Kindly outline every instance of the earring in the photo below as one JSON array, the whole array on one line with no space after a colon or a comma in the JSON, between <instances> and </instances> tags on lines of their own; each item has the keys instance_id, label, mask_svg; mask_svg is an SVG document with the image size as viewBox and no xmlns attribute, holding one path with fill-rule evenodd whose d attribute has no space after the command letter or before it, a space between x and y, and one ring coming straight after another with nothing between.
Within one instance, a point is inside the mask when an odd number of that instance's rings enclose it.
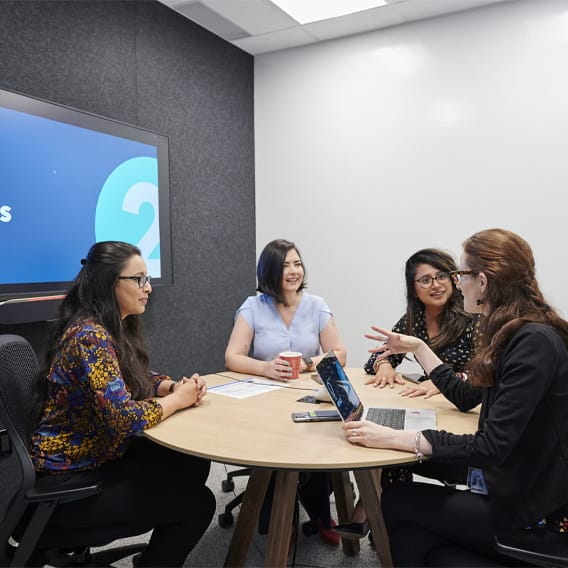
<instances>
[{"instance_id":1,"label":"earring","mask_svg":"<svg viewBox=\"0 0 568 568\"><path fill-rule=\"evenodd\" d=\"M477 299L476 303L478 306L484 304L484 300L482 299Z\"/></svg>"}]
</instances>

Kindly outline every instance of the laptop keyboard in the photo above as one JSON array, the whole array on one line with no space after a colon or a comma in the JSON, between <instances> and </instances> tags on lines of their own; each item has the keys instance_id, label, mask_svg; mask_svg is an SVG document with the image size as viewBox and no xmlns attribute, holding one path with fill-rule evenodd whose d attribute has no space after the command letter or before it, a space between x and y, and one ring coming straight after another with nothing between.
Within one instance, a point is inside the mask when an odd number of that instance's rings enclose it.
<instances>
[{"instance_id":1,"label":"laptop keyboard","mask_svg":"<svg viewBox=\"0 0 568 568\"><path fill-rule=\"evenodd\" d=\"M405 409L379 408L369 408L367 412L366 419L377 424L399 430L403 430L405 421Z\"/></svg>"}]
</instances>

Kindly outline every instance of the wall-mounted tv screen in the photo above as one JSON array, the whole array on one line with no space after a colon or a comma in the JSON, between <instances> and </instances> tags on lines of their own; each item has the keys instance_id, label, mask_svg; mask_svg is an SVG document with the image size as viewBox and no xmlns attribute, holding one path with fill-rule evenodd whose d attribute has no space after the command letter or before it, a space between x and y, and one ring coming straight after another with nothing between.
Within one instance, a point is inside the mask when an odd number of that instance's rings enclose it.
<instances>
[{"instance_id":1,"label":"wall-mounted tv screen","mask_svg":"<svg viewBox=\"0 0 568 568\"><path fill-rule=\"evenodd\" d=\"M121 240L137 245L141 250L154 284L172 284L169 184L169 149L167 136L60 105L0 89L0 299L64 292L81 268L80 261L94 242L109 240Z\"/></svg>"}]
</instances>

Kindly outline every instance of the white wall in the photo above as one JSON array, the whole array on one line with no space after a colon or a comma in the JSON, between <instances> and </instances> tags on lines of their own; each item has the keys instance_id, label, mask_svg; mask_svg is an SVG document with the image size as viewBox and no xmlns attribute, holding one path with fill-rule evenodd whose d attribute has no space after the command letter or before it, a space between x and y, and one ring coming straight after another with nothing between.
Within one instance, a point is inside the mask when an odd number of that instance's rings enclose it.
<instances>
[{"instance_id":1,"label":"white wall","mask_svg":"<svg viewBox=\"0 0 568 568\"><path fill-rule=\"evenodd\" d=\"M284 237L297 242L308 268L309 290L324 297L334 310L348 349L348 366L358 366L366 359L369 346L363 335L373 323L390 327L405 310L403 268L406 257L422 247L442 247L459 256L461 242L476 230L498 226L518 232L534 247L540 283L550 302L568 315L568 272L565 258L568 163L568 0L523 0L302 48L259 56L255 60L256 194L258 252L271 238Z\"/></svg>"}]
</instances>

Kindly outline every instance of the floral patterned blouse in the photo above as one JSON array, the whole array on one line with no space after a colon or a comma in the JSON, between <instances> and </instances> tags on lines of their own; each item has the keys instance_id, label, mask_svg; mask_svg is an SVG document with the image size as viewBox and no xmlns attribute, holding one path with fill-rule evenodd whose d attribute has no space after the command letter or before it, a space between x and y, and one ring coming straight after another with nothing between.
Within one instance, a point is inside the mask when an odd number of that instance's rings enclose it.
<instances>
[{"instance_id":1,"label":"floral patterned blouse","mask_svg":"<svg viewBox=\"0 0 568 568\"><path fill-rule=\"evenodd\" d=\"M35 469L44 472L76 471L95 468L107 461L121 457L127 448L129 438L158 423L162 416L162 407L154 400L133 400L120 370L115 343L106 329L92 319L84 319L74 323L66 330L47 377L48 385L42 416L38 428L32 437L30 451ZM167 376L150 373L155 394L162 380L172 380Z\"/></svg>"},{"instance_id":2,"label":"floral patterned blouse","mask_svg":"<svg viewBox=\"0 0 568 568\"><path fill-rule=\"evenodd\" d=\"M463 373L466 369L475 347L475 343L479 334L479 329L481 318L480 314L474 314L472 318L462 334L456 341L448 345L441 350L436 352L437 356L457 373ZM414 326L409 335L422 339L426 344L430 345L430 340L428 336L424 309L418 313ZM406 314L391 328L393 332L398 333L409 334L406 330ZM365 364L363 369L369 374L375 374L373 366L378 354L373 353ZM398 354L387 357L393 368L395 368L401 363L404 358L405 354Z\"/></svg>"}]
</instances>

